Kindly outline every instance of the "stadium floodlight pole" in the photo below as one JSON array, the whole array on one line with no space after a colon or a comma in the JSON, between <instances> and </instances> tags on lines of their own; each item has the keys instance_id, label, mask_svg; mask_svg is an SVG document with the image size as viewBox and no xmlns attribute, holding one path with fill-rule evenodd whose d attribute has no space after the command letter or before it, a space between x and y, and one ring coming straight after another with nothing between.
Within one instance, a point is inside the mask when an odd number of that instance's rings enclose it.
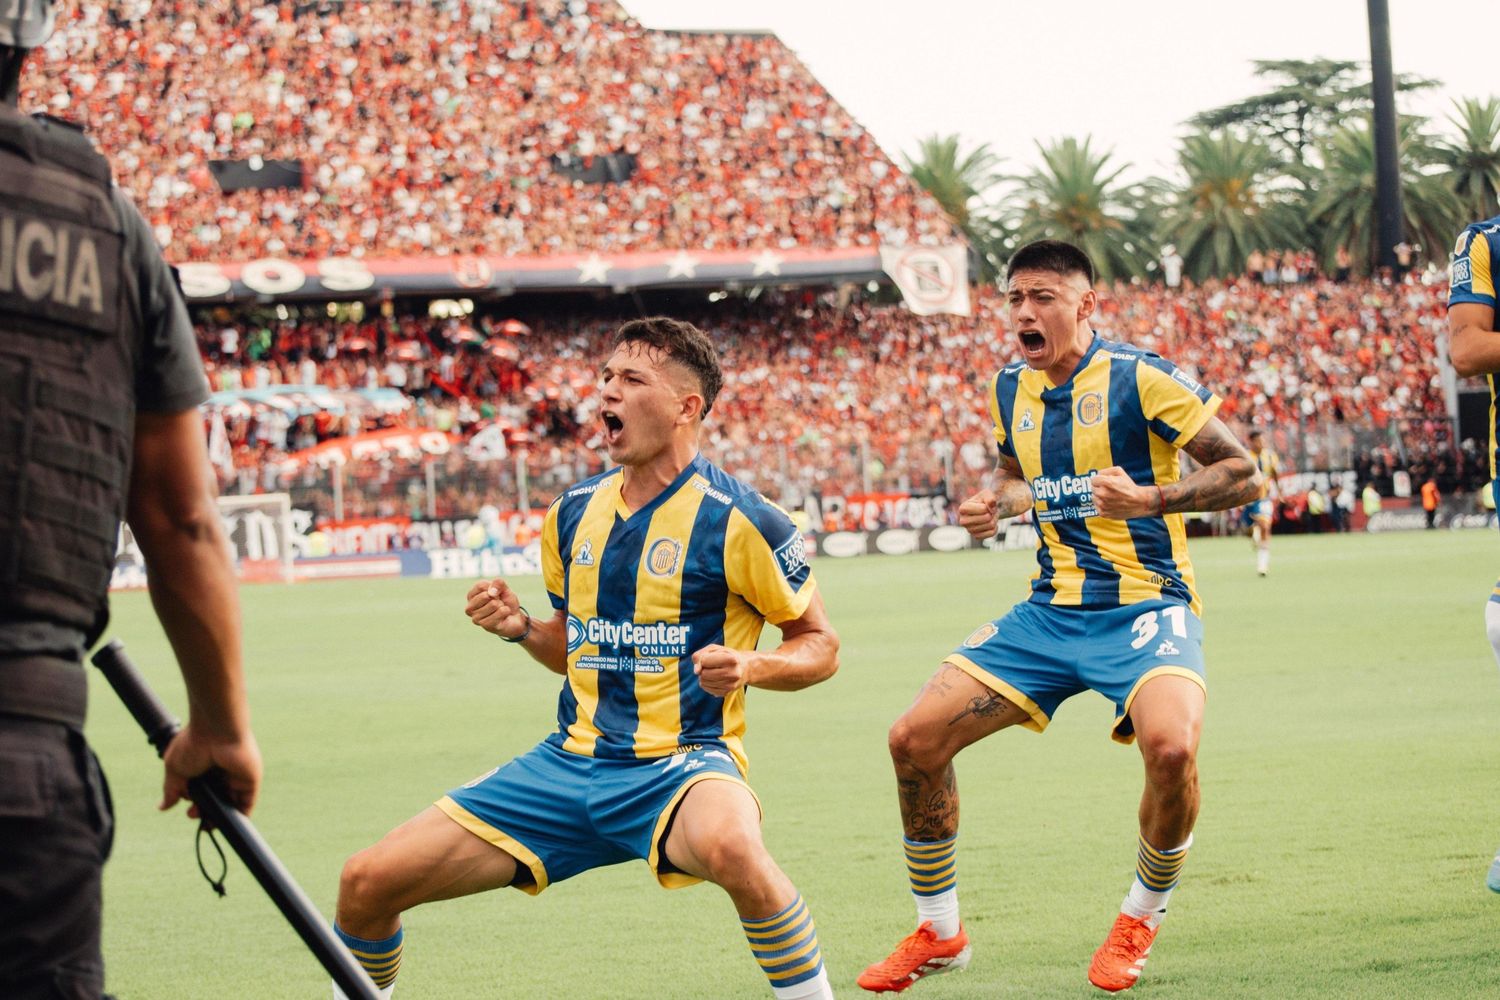
<instances>
[{"instance_id":1,"label":"stadium floodlight pole","mask_svg":"<svg viewBox=\"0 0 1500 1000\"><path fill-rule=\"evenodd\" d=\"M1378 245L1375 263L1394 272L1398 262L1395 247L1403 241L1403 218L1399 169L1397 115L1395 103L1389 17L1387 0L1367 0L1371 56L1373 113L1373 133L1376 173L1376 225Z\"/></svg>"},{"instance_id":2,"label":"stadium floodlight pole","mask_svg":"<svg viewBox=\"0 0 1500 1000\"><path fill-rule=\"evenodd\" d=\"M374 985L265 842L247 817L225 798L217 773L211 773L188 780L188 792L203 819L221 833L333 980L350 1000L381 1000ZM146 683L118 641L112 641L92 655L94 661L161 757L180 727Z\"/></svg>"}]
</instances>

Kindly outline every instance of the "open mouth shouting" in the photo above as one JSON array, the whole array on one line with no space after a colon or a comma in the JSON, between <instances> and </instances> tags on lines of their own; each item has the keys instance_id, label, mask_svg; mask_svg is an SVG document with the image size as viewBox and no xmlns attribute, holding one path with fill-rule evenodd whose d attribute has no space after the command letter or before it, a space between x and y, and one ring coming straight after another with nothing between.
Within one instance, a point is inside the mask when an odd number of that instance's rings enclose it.
<instances>
[{"instance_id":1,"label":"open mouth shouting","mask_svg":"<svg viewBox=\"0 0 1500 1000\"><path fill-rule=\"evenodd\" d=\"M616 444L623 432L624 424L620 417L613 410L604 410L601 415L604 428L604 439L606 446L612 446Z\"/></svg>"},{"instance_id":2,"label":"open mouth shouting","mask_svg":"<svg viewBox=\"0 0 1500 1000\"><path fill-rule=\"evenodd\" d=\"M1019 333L1019 337L1023 356L1028 363L1040 360L1046 351L1046 339L1042 333L1034 330L1026 330Z\"/></svg>"}]
</instances>

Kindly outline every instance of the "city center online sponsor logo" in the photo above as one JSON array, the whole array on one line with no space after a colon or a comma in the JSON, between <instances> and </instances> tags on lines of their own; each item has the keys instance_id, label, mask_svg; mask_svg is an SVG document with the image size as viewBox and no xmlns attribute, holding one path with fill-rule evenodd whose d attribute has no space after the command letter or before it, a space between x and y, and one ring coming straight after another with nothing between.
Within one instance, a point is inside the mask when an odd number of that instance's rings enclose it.
<instances>
[{"instance_id":1,"label":"city center online sponsor logo","mask_svg":"<svg viewBox=\"0 0 1500 1000\"><path fill-rule=\"evenodd\" d=\"M1049 509L1035 512L1040 522L1088 518L1097 514L1092 495L1091 479L1097 470L1092 470L1083 475L1036 476L1029 482L1036 503L1047 503Z\"/></svg>"},{"instance_id":2,"label":"city center online sponsor logo","mask_svg":"<svg viewBox=\"0 0 1500 1000\"><path fill-rule=\"evenodd\" d=\"M586 621L570 615L567 622L567 649L570 654L586 644L617 649L620 653L580 656L574 665L577 669L647 673L661 673L665 668L660 659L669 657L680 658L688 654L692 626L663 622L644 624L628 620L621 621L592 617Z\"/></svg>"}]
</instances>

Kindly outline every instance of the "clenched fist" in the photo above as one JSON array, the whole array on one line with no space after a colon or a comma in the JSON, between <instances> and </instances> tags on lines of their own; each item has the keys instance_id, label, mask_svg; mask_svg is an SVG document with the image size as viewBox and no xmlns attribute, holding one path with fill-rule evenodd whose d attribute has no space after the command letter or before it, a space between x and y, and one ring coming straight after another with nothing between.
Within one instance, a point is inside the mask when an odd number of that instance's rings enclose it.
<instances>
[{"instance_id":1,"label":"clenched fist","mask_svg":"<svg viewBox=\"0 0 1500 1000\"><path fill-rule=\"evenodd\" d=\"M1115 466L1098 471L1091 478L1090 482L1094 504L1099 516L1110 519L1125 520L1133 518L1155 516L1160 513L1160 502L1157 488L1153 486L1143 486L1136 484L1122 468Z\"/></svg>"},{"instance_id":2,"label":"clenched fist","mask_svg":"<svg viewBox=\"0 0 1500 1000\"><path fill-rule=\"evenodd\" d=\"M963 527L976 539L981 540L989 538L995 534L998 529L998 497L992 490L984 489L963 501L958 508L959 524Z\"/></svg>"},{"instance_id":3,"label":"clenched fist","mask_svg":"<svg viewBox=\"0 0 1500 1000\"><path fill-rule=\"evenodd\" d=\"M529 616L521 607L520 600L502 578L477 582L468 593L468 601L465 611L474 624L504 639L514 640L525 633L529 626Z\"/></svg>"},{"instance_id":4,"label":"clenched fist","mask_svg":"<svg viewBox=\"0 0 1500 1000\"><path fill-rule=\"evenodd\" d=\"M749 653L715 644L704 647L693 654L694 671L704 691L716 697L724 697L749 683Z\"/></svg>"}]
</instances>

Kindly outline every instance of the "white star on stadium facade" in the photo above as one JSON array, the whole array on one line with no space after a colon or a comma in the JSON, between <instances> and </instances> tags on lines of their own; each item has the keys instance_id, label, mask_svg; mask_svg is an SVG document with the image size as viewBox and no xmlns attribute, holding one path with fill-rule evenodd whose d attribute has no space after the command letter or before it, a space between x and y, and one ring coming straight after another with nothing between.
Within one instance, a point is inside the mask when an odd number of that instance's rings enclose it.
<instances>
[{"instance_id":1,"label":"white star on stadium facade","mask_svg":"<svg viewBox=\"0 0 1500 1000\"><path fill-rule=\"evenodd\" d=\"M596 281L601 284L606 283L607 274L612 265L609 261L602 259L597 253L593 253L579 265L579 275L578 279L580 284Z\"/></svg>"},{"instance_id":2,"label":"white star on stadium facade","mask_svg":"<svg viewBox=\"0 0 1500 1000\"><path fill-rule=\"evenodd\" d=\"M780 268L784 258L768 249L763 251L753 259L753 276L770 275L780 276L781 272Z\"/></svg>"},{"instance_id":3,"label":"white star on stadium facade","mask_svg":"<svg viewBox=\"0 0 1500 1000\"><path fill-rule=\"evenodd\" d=\"M696 277L696 268L700 262L685 251L680 251L667 262L667 278L681 277L691 279Z\"/></svg>"}]
</instances>

